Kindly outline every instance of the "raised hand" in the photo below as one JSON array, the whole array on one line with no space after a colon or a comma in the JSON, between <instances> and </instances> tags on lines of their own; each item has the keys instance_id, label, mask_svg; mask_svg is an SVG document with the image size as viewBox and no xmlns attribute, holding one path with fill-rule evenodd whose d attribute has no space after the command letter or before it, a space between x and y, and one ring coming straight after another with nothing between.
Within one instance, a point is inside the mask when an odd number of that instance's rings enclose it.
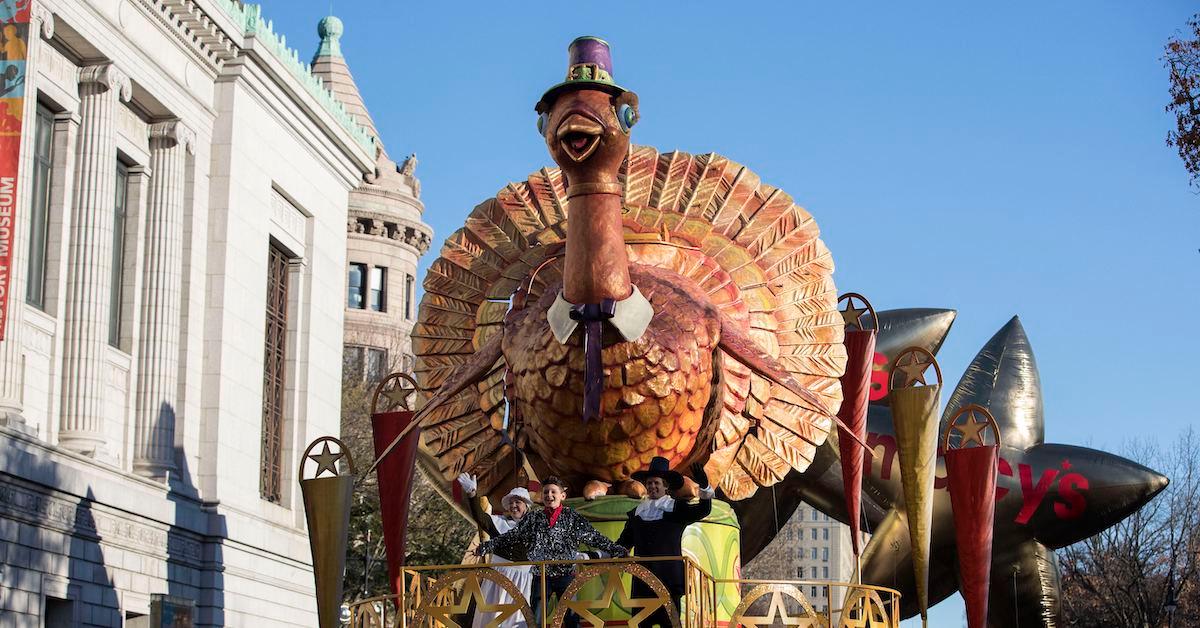
<instances>
[{"instance_id":1,"label":"raised hand","mask_svg":"<svg viewBox=\"0 0 1200 628\"><path fill-rule=\"evenodd\" d=\"M698 462L691 464L690 468L693 480L695 481L700 488L709 488L709 480L702 464Z\"/></svg>"},{"instance_id":2,"label":"raised hand","mask_svg":"<svg viewBox=\"0 0 1200 628\"><path fill-rule=\"evenodd\" d=\"M477 490L477 477L464 472L458 476L457 480L464 492L469 497L474 497Z\"/></svg>"}]
</instances>

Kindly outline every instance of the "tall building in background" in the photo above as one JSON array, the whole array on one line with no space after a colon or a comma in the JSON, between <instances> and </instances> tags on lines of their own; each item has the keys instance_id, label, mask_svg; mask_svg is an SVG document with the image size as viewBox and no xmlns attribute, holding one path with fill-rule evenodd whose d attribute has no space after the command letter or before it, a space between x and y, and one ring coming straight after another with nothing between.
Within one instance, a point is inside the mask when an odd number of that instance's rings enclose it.
<instances>
[{"instance_id":1,"label":"tall building in background","mask_svg":"<svg viewBox=\"0 0 1200 628\"><path fill-rule=\"evenodd\" d=\"M140 626L160 609L189 615L196 626L314 626L317 622L305 519L295 474L304 447L314 438L339 432L349 205L364 216L376 196L412 198L407 214L392 211L377 232L390 234L388 220L400 227L401 245L418 210L415 179L383 167L372 127L327 89L337 78L318 79L253 6L229 0L35 0L28 34L5 32L4 61L22 80L5 86L24 90L23 129L7 325L0 358L0 626ZM415 254L372 296L390 315L415 260ZM362 187L364 179L387 182L374 197Z\"/></svg>"},{"instance_id":2,"label":"tall building in background","mask_svg":"<svg viewBox=\"0 0 1200 628\"><path fill-rule=\"evenodd\" d=\"M852 581L855 567L849 527L818 511L805 503L801 503L791 518L781 529L772 542L743 569L743 577L750 579L775 579L846 582ZM827 597L825 585L809 584L804 587L804 592L817 611L824 611ZM846 591L835 588L832 593L834 608L839 607Z\"/></svg>"},{"instance_id":3,"label":"tall building in background","mask_svg":"<svg viewBox=\"0 0 1200 628\"><path fill-rule=\"evenodd\" d=\"M329 15L318 23L320 43L312 63L312 70L345 106L347 111L376 138L375 168L350 194L347 222L347 251L344 370L353 379L375 382L393 370L411 372L413 364L410 335L416 316L417 263L430 246L433 230L422 221L423 205L420 199L420 183L416 175L417 157L412 153L399 165L389 156L360 94L341 50L342 21Z\"/></svg>"}]
</instances>

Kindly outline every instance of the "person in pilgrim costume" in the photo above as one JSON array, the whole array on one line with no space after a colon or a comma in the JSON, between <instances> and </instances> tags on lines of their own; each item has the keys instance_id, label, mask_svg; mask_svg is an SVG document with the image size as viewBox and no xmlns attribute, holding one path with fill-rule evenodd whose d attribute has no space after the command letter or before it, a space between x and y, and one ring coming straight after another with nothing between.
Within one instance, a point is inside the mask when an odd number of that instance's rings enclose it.
<instances>
[{"instance_id":1,"label":"person in pilgrim costume","mask_svg":"<svg viewBox=\"0 0 1200 628\"><path fill-rule=\"evenodd\" d=\"M700 488L698 502L690 503L675 499L670 495L684 486L684 478L680 473L670 470L668 459L654 456L648 469L633 473L632 478L644 484L647 494L628 515L628 520L617 542L621 546L630 548L636 557L682 557L682 537L687 526L700 521L710 514L715 491L708 484L708 478L701 463L691 465L692 477ZM650 561L642 564L660 580L668 591L675 606L676 620L680 609L680 602L685 590L684 564L679 561ZM651 614L642 625L647 626L659 625L668 628L672 626L668 608L664 605ZM650 587L638 579L634 579L631 593L633 598L653 598L657 596Z\"/></svg>"},{"instance_id":2,"label":"person in pilgrim costume","mask_svg":"<svg viewBox=\"0 0 1200 628\"><path fill-rule=\"evenodd\" d=\"M473 518L482 531L494 538L515 528L524 516L532 510L534 505L528 490L523 487L514 488L500 500L504 515L492 515L490 504L485 496L477 496L477 478L463 472L457 479L467 498L466 502ZM496 565L493 569L510 580L521 593L524 599L529 599L532 581L531 567L527 565L515 566ZM487 605L507 604L513 602L512 597L501 587L490 581L483 581L480 588ZM480 628L493 625L497 613L476 613L471 628ZM498 625L503 628L524 628L527 624L522 613L515 613ZM511 562L503 557L493 555L492 563Z\"/></svg>"},{"instance_id":3,"label":"person in pilgrim costume","mask_svg":"<svg viewBox=\"0 0 1200 628\"><path fill-rule=\"evenodd\" d=\"M576 561L579 546L584 545L601 550L612 556L623 557L628 555L628 550L604 536L582 515L564 505L567 484L553 475L542 481L542 508L522 518L516 527L477 546L475 552L479 557L491 553L510 557L523 553L529 561ZM542 601L557 595L561 599L576 572L573 564L553 564L545 567L545 592L539 572L533 571L532 594L529 599L538 625L542 624ZM562 624L565 628L577 628L580 624L580 618L574 611L567 611Z\"/></svg>"}]
</instances>

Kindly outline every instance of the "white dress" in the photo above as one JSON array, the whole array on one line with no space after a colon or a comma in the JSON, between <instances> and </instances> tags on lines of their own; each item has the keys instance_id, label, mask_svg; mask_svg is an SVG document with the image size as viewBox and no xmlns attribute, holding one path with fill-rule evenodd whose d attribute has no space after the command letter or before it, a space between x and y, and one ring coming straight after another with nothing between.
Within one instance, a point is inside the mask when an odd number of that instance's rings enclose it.
<instances>
[{"instance_id":1,"label":"white dress","mask_svg":"<svg viewBox=\"0 0 1200 628\"><path fill-rule=\"evenodd\" d=\"M511 562L501 557L492 555L492 563L498 564L492 568L502 576L508 578L522 594L527 602L530 596L532 580L531 566L502 566L498 563ZM481 591L488 604L503 604L513 602L512 597L501 587L490 581L481 581ZM503 516L491 515L492 521L498 533L502 534L515 527L517 522ZM505 628L525 628L527 623L523 614L518 611L498 625ZM484 613L476 612L471 628L486 628L496 617L497 613L492 612Z\"/></svg>"}]
</instances>

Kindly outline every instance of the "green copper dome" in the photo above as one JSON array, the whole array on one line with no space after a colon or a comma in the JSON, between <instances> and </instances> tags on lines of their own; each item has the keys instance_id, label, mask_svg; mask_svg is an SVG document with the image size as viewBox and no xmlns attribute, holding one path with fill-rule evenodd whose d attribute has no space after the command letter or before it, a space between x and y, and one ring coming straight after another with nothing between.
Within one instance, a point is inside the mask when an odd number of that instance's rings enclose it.
<instances>
[{"instance_id":1,"label":"green copper dome","mask_svg":"<svg viewBox=\"0 0 1200 628\"><path fill-rule=\"evenodd\" d=\"M321 19L318 24L317 29L318 34L321 38L320 45L315 57L330 56L334 56L338 57L342 56L339 40L344 30L343 22L335 16L331 15Z\"/></svg>"}]
</instances>

